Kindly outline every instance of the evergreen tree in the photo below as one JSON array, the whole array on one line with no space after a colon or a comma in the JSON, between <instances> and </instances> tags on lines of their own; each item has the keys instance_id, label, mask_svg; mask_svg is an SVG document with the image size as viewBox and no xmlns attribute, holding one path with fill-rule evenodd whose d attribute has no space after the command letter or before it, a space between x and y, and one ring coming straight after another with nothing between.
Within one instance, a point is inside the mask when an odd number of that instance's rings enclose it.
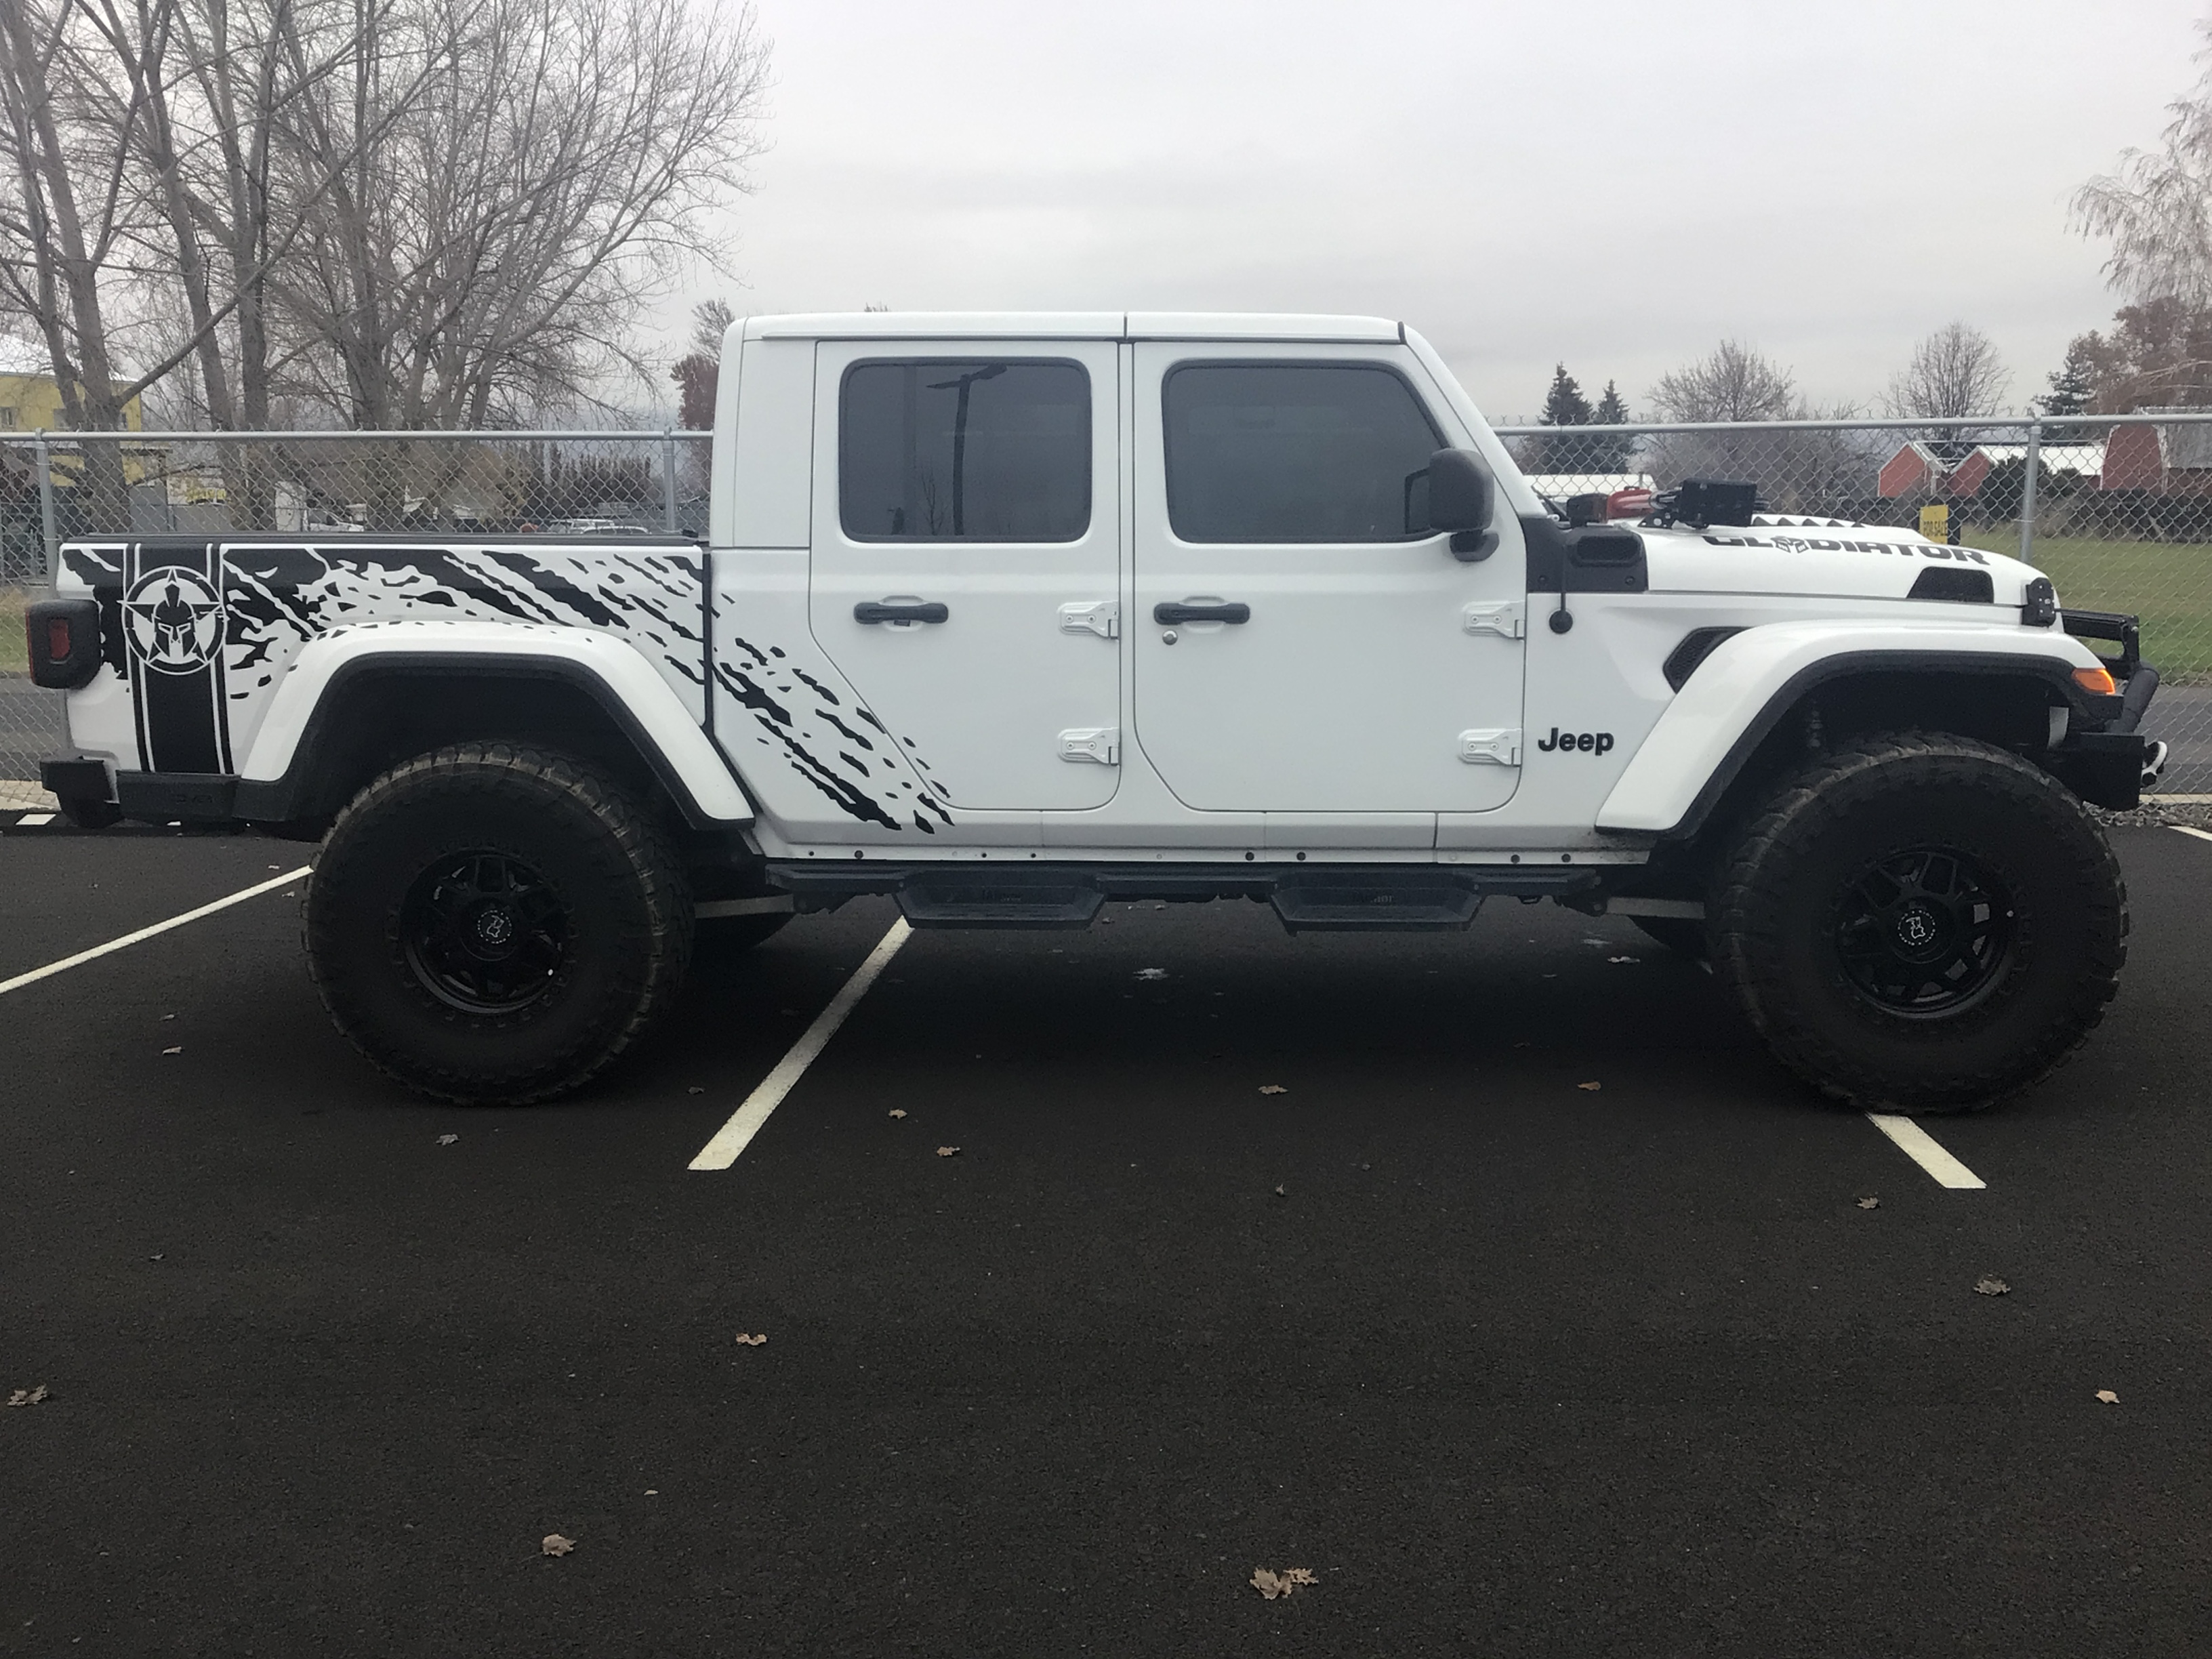
<instances>
[{"instance_id":1,"label":"evergreen tree","mask_svg":"<svg viewBox=\"0 0 2212 1659\"><path fill-rule=\"evenodd\" d=\"M1628 434L1593 434L1584 441L1591 457L1590 465L1599 471L1626 471L1636 446L1636 440ZM1593 413L1591 424L1601 426L1626 425L1631 420L1630 410L1613 381L1609 379Z\"/></svg>"},{"instance_id":2,"label":"evergreen tree","mask_svg":"<svg viewBox=\"0 0 2212 1659\"><path fill-rule=\"evenodd\" d=\"M1593 411L1576 380L1567 373L1562 362L1557 366L1539 418L1542 425L1561 427L1588 425ZM1559 437L1534 440L1528 444L1525 465L1529 471L1543 474L1571 474L1590 471L1587 440Z\"/></svg>"},{"instance_id":3,"label":"evergreen tree","mask_svg":"<svg viewBox=\"0 0 2212 1659\"><path fill-rule=\"evenodd\" d=\"M1559 426L1590 424L1593 411L1590 404L1582 392L1576 380L1569 374L1562 362L1556 366L1554 377L1547 395L1540 420L1541 424Z\"/></svg>"},{"instance_id":4,"label":"evergreen tree","mask_svg":"<svg viewBox=\"0 0 2212 1659\"><path fill-rule=\"evenodd\" d=\"M2094 333L2075 338L2069 343L2061 367L2048 376L2051 392L2034 400L2037 413L2051 416L2075 416L2088 412L2090 401L2096 390L2098 348L2102 344L2100 337Z\"/></svg>"}]
</instances>

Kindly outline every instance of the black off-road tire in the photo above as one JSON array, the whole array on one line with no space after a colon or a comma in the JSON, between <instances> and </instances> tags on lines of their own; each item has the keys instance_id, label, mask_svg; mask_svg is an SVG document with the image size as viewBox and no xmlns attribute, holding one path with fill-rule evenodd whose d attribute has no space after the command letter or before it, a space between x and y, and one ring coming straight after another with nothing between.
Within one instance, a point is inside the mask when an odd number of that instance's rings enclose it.
<instances>
[{"instance_id":1,"label":"black off-road tire","mask_svg":"<svg viewBox=\"0 0 2212 1659\"><path fill-rule=\"evenodd\" d=\"M335 1024L379 1069L427 1096L465 1103L525 1103L545 1100L581 1086L639 1038L679 989L691 952L694 906L678 860L655 817L614 784L580 763L556 754L503 743L464 743L404 762L370 783L337 818L325 840L303 902L303 928L309 969Z\"/></svg>"},{"instance_id":2,"label":"black off-road tire","mask_svg":"<svg viewBox=\"0 0 2212 1659\"><path fill-rule=\"evenodd\" d=\"M1668 950L1694 960L1706 958L1709 950L1705 923L1686 918L1631 916L1627 919L1641 932Z\"/></svg>"},{"instance_id":3,"label":"black off-road tire","mask_svg":"<svg viewBox=\"0 0 2212 1659\"><path fill-rule=\"evenodd\" d=\"M2040 1079L2074 1053L2101 1018L2125 959L2129 921L2121 872L2101 828L2070 792L2027 762L1980 742L1941 733L1901 732L1856 738L1807 764L1752 815L1718 872L1711 907L1714 968L1777 1057L1817 1088L1859 1109L1929 1113L1979 1109Z\"/></svg>"}]
</instances>

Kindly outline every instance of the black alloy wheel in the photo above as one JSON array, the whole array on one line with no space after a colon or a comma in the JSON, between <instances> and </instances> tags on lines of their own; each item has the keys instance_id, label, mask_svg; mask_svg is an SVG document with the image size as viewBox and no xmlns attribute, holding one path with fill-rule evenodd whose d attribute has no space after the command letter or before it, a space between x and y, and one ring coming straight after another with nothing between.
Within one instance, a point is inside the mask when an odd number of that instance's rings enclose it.
<instances>
[{"instance_id":1,"label":"black alloy wheel","mask_svg":"<svg viewBox=\"0 0 2212 1659\"><path fill-rule=\"evenodd\" d=\"M401 908L401 933L407 963L424 988L439 1000L468 1014L501 1014L519 1011L544 995L560 974L569 947L570 920L556 893L536 867L508 854L484 848L447 855L431 864L412 884Z\"/></svg>"},{"instance_id":2,"label":"black alloy wheel","mask_svg":"<svg viewBox=\"0 0 2212 1659\"><path fill-rule=\"evenodd\" d=\"M675 998L690 957L695 911L684 871L659 815L615 781L574 757L509 743L474 740L407 759L368 785L338 817L326 837L302 905L308 964L332 1019L379 1069L421 1092L453 1102L520 1103L549 1099L584 1085L635 1043Z\"/></svg>"},{"instance_id":3,"label":"black alloy wheel","mask_svg":"<svg viewBox=\"0 0 2212 1659\"><path fill-rule=\"evenodd\" d=\"M1978 861L1965 852L1948 848L1918 848L1875 861L1844 884L1835 902L1831 933L1845 975L1861 994L1890 1014L1911 1019L1940 1019L1961 1014L1976 1005L2000 979L2012 944L2014 914L2008 897Z\"/></svg>"},{"instance_id":4,"label":"black alloy wheel","mask_svg":"<svg viewBox=\"0 0 2212 1659\"><path fill-rule=\"evenodd\" d=\"M1736 830L1720 860L1708 904L1711 967L1778 1059L1823 1092L1864 1109L1916 1112L1975 1109L2037 1081L2081 1045L2112 998L2127 950L2126 888L2100 824L2061 782L2028 760L1967 737L1933 731L1855 735L1810 757L1771 786Z\"/></svg>"}]
</instances>

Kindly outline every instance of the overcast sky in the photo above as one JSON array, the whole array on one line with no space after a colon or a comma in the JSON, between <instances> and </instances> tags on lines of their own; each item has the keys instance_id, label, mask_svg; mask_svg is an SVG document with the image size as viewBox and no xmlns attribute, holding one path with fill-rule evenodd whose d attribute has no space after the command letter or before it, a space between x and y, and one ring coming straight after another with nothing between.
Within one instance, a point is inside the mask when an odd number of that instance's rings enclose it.
<instances>
[{"instance_id":1,"label":"overcast sky","mask_svg":"<svg viewBox=\"0 0 2212 1659\"><path fill-rule=\"evenodd\" d=\"M1872 401L1920 335L1960 317L1990 333L2013 372L2012 405L2039 392L2071 335L2110 318L2099 249L2068 229L2069 196L2127 146L2155 143L2169 102L2195 80L2200 0L1850 0L1850 3L1705 3L1227 0L757 0L775 64L769 152L733 221L740 286L702 278L691 297L722 290L741 313L860 307L1346 311L1401 318L1430 336L1493 419L1534 413L1559 358L1593 398L1611 376L1639 412L1659 374L1731 335L1791 366L1813 399Z\"/></svg>"}]
</instances>

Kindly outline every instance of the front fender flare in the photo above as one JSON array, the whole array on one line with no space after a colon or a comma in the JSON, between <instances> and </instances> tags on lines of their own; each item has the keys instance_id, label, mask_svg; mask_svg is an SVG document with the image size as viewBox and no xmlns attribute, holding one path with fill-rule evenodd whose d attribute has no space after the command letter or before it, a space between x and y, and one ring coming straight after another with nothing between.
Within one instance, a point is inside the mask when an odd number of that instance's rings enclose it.
<instances>
[{"instance_id":1,"label":"front fender flare","mask_svg":"<svg viewBox=\"0 0 2212 1659\"><path fill-rule=\"evenodd\" d=\"M2071 678L2075 669L2100 666L2100 659L2079 641L2053 631L1972 625L1804 623L1753 627L1722 642L1698 665L1639 747L1597 815L1598 829L1675 838L1694 834L1761 742L1811 688L1826 682L1865 673L1928 672L2025 676L2043 681L2058 699L2089 714L2089 696Z\"/></svg>"},{"instance_id":2,"label":"front fender flare","mask_svg":"<svg viewBox=\"0 0 2212 1659\"><path fill-rule=\"evenodd\" d=\"M631 742L689 821L700 827L732 827L753 822L754 809L726 763L669 686L635 649L623 641L589 630L521 623L405 622L338 629L309 642L289 667L241 769L234 810L241 819L281 823L309 812L317 755L339 719L346 690L368 678L460 676L550 680L569 684L593 700Z\"/></svg>"}]
</instances>

